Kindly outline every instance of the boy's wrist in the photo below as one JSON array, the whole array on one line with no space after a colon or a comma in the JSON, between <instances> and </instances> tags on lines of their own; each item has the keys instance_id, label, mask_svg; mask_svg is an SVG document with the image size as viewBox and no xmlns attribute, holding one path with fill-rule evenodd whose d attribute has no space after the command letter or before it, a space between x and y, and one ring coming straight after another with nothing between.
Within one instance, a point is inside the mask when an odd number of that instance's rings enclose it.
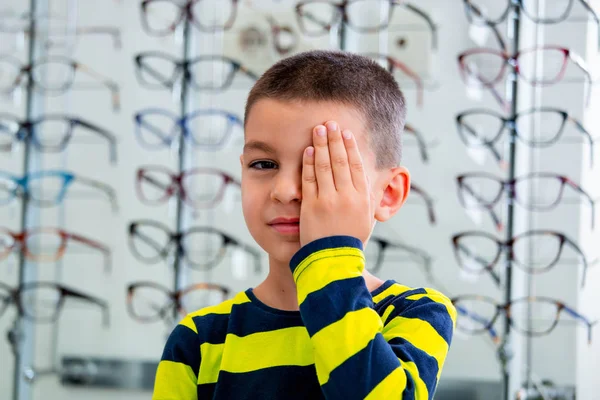
<instances>
[{"instance_id":1,"label":"boy's wrist","mask_svg":"<svg viewBox=\"0 0 600 400\"><path fill-rule=\"evenodd\" d=\"M296 281L301 272L300 269L304 269L309 266L303 262L310 256L318 252L335 249L345 248L359 250L362 257L363 245L361 240L353 236L341 235L335 235L314 240L303 246L294 254L290 261L290 267L294 276L294 280Z\"/></svg>"}]
</instances>

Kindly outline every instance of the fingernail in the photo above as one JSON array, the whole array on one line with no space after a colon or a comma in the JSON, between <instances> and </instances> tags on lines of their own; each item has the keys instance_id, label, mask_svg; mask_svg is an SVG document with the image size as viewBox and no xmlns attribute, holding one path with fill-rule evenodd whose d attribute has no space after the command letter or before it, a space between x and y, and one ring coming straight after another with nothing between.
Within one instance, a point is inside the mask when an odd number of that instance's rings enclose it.
<instances>
[{"instance_id":1,"label":"fingernail","mask_svg":"<svg viewBox=\"0 0 600 400\"><path fill-rule=\"evenodd\" d=\"M326 128L323 126L319 126L316 128L316 132L318 136L325 136L326 134Z\"/></svg>"},{"instance_id":2,"label":"fingernail","mask_svg":"<svg viewBox=\"0 0 600 400\"><path fill-rule=\"evenodd\" d=\"M314 148L312 147L308 147L306 150L306 152L308 156L312 156L314 153Z\"/></svg>"},{"instance_id":3,"label":"fingernail","mask_svg":"<svg viewBox=\"0 0 600 400\"><path fill-rule=\"evenodd\" d=\"M335 122L328 122L327 125L327 129L328 127L329 131L333 131L337 130L337 123Z\"/></svg>"},{"instance_id":4,"label":"fingernail","mask_svg":"<svg viewBox=\"0 0 600 400\"><path fill-rule=\"evenodd\" d=\"M352 135L351 131L345 130L342 134L345 140L346 139L351 139Z\"/></svg>"}]
</instances>

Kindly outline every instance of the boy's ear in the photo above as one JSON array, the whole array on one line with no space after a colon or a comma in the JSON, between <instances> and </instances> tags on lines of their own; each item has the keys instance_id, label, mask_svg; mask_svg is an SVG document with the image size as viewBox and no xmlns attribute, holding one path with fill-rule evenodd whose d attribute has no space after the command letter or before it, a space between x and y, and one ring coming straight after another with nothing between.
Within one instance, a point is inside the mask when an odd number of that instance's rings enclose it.
<instances>
[{"instance_id":1,"label":"boy's ear","mask_svg":"<svg viewBox=\"0 0 600 400\"><path fill-rule=\"evenodd\" d=\"M243 154L241 154L240 157L240 165L242 168L244 164L243 161Z\"/></svg>"},{"instance_id":2,"label":"boy's ear","mask_svg":"<svg viewBox=\"0 0 600 400\"><path fill-rule=\"evenodd\" d=\"M385 222L395 215L405 202L410 191L411 180L409 170L404 167L395 167L388 172L382 180L380 188L383 188L382 194L380 199L378 199L379 203L376 207L374 216L377 221L381 222Z\"/></svg>"}]
</instances>

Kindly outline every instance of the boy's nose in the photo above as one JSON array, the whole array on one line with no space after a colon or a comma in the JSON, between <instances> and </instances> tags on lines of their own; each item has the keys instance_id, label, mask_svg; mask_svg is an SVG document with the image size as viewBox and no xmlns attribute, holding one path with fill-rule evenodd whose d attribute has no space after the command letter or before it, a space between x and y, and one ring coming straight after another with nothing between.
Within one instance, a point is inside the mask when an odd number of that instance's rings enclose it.
<instances>
[{"instance_id":1,"label":"boy's nose","mask_svg":"<svg viewBox=\"0 0 600 400\"><path fill-rule=\"evenodd\" d=\"M301 175L295 176L280 174L275 181L275 182L271 191L271 200L286 204L294 201L301 201L302 192L301 187Z\"/></svg>"}]
</instances>

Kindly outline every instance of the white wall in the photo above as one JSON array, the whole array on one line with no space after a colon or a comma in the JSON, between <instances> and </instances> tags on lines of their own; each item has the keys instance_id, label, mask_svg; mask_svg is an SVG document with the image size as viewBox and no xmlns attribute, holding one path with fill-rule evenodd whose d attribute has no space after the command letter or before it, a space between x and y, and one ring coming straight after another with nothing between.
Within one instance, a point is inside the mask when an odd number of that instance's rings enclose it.
<instances>
[{"instance_id":1,"label":"white wall","mask_svg":"<svg viewBox=\"0 0 600 400\"><path fill-rule=\"evenodd\" d=\"M122 108L119 114L110 110L110 96L105 89L80 91L46 100L47 111L65 111L97 123L115 133L119 137L118 166L109 166L105 142L84 138L87 143L73 144L66 155L43 155L43 166L75 170L78 174L105 182L117 189L120 211L115 216L102 198L71 197L63 208L43 210L43 223L64 225L68 231L79 232L109 245L113 250L113 271L107 275L102 270L102 259L95 253L70 252L61 265L38 265L40 279L56 280L103 298L110 303L111 326L102 329L99 313L80 306L66 306L58 326L57 356L75 355L142 360L158 360L168 328L161 324L142 325L130 319L125 308L125 286L132 281L150 280L170 286L173 280L172 270L164 263L146 266L134 258L127 245L126 225L133 219L152 218L174 227L173 207L147 207L137 199L134 187L134 171L143 164L160 164L175 168L177 161L168 151L151 152L137 146L132 115L144 107L162 107L179 112L169 93L141 88L135 77L133 55L151 49L178 55L182 49L170 39L151 39L141 28L138 1L118 2L77 2L80 25L119 25L123 35L123 49L115 51L105 37L82 38L71 56L120 83ZM417 183L433 196L438 220L436 227L427 224L425 209L419 198L413 198L392 222L377 227L377 232L426 250L434 256L434 273L449 295L484 294L501 302L504 294L485 275L474 281L460 272L450 245L450 236L462 230L478 229L495 233L486 214L478 225L461 209L456 192L455 175L470 171L488 171L502 177L504 173L489 156L482 166L467 152L456 131L454 115L469 108L483 107L501 111L488 92L481 93L481 101L468 96L458 70L456 55L476 45L470 38L461 1L426 0L418 3L439 23L439 51L431 58L432 70L424 70L420 65L429 58L427 33L422 29L391 33L389 43L401 36L408 38L407 50L397 50L396 56L424 74L432 73L421 110L416 106L414 89L403 81L409 104L408 121L424 133L428 141L439 143L430 150L430 164L423 165L410 138L406 140L405 162ZM599 365L590 348L574 341L585 333L572 325L559 326L551 336L534 340L532 367L536 375L563 384L577 385L592 394L590 365ZM469 337L457 333L444 370L444 379L500 380L493 343L485 336ZM518 174L531 169L564 173L596 193L600 191L585 164L586 148L576 139L576 144L562 144L535 153L520 145ZM591 271L585 293L579 297L577 267L563 262L547 275L536 277L534 293L558 298L575 307L580 299L584 313L593 319L600 317L589 299L598 285L597 271ZM526 215L516 206L521 219L516 229L551 228L561 230L593 252L598 250L589 236L585 204L580 217L578 205L565 205L550 213ZM524 109L538 101L544 105L565 108L577 118L583 117L582 85L576 81L544 89L542 96L523 85L519 109ZM35 383L33 399L148 399L148 393L74 389L62 386L54 376ZM188 215L188 223L211 223L247 243L252 243L233 192L234 203L216 210ZM233 89L224 94L203 93L194 95L195 106L221 107L242 115L245 96L252 82L238 76ZM430 286L417 264L390 254L380 276L415 286ZM235 293L257 284L264 275L235 280L226 261L209 273L187 272L185 279L191 283L207 280L228 285ZM239 145L219 154L196 152L190 155L190 165L219 167L239 178ZM543 30L547 43L559 44L585 52L584 28L573 22ZM50 365L53 327L39 325L36 337L36 365ZM1 367L0 398L7 398L12 389L12 357L6 341L0 341ZM0 153L0 169L22 174L22 149L9 156ZM16 231L19 227L19 206L0 208L0 224ZM230 38L200 36L196 31L197 55L227 42ZM0 262L0 280L13 285L18 281L15 260ZM349 42L354 50L369 51L381 38L366 35L357 43ZM23 116L24 107L1 99L0 109ZM233 37L251 11L241 9L232 32L226 34ZM0 317L0 332L6 331L14 315L14 309ZM599 131L600 123L588 107L585 123ZM68 0L51 1L52 8L64 14ZM8 0L9 6L22 10L21 1ZM320 47L328 46L326 37L311 44ZM575 139L579 134L570 126L565 133ZM257 56L248 65L258 68L261 58ZM581 77L575 69L568 69L568 76ZM25 50L14 54L25 61ZM583 10L576 5L574 14L583 15ZM515 285L516 291L524 293L523 285ZM485 46L496 47L491 37ZM532 27L526 24L523 32L532 32ZM522 360L522 354L516 350L516 361ZM523 343L515 333L516 346ZM293 16L287 15L290 24L295 24ZM531 35L523 42L534 43Z\"/></svg>"}]
</instances>

